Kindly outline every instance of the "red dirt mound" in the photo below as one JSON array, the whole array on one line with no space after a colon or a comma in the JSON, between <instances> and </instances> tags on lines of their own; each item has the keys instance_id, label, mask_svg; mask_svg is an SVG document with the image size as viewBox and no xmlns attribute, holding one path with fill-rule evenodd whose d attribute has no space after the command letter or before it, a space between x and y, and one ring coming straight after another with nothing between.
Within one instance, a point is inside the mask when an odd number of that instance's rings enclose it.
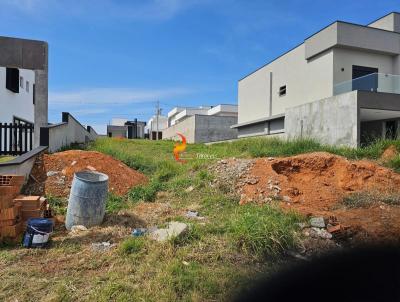
<instances>
[{"instance_id":1,"label":"red dirt mound","mask_svg":"<svg viewBox=\"0 0 400 302\"><path fill-rule=\"evenodd\" d=\"M130 168L126 165L110 156L99 152L76 150L67 151L51 154L44 154L41 159L36 162L32 170L32 179L28 186L29 193L44 194L61 197L68 197L73 179L74 173L83 170L95 170L109 175L109 191L121 196L127 193L130 188L139 184L144 184L147 180L146 176Z\"/></svg>"},{"instance_id":2,"label":"red dirt mound","mask_svg":"<svg viewBox=\"0 0 400 302\"><path fill-rule=\"evenodd\" d=\"M293 209L303 214L308 215L329 217L334 216L342 223L350 226L361 227L367 232L376 234L392 232L400 235L400 207L378 204L368 208L344 209L342 202L344 197L354 192L368 191L382 194L391 193L400 194L400 175L389 169L380 166L370 161L350 161L342 157L322 152L313 153L284 158L268 159L257 159L249 172L249 177L256 178L256 182L244 184L242 191L245 197L245 201L251 200L256 201L264 200L271 196L282 198L281 207Z\"/></svg>"}]
</instances>

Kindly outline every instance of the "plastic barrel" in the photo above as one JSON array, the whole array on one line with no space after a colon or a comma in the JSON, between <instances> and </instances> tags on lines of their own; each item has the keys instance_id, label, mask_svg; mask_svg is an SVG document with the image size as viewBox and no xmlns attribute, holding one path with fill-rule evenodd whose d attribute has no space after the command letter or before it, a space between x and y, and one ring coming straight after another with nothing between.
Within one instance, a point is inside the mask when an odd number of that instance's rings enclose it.
<instances>
[{"instance_id":1,"label":"plastic barrel","mask_svg":"<svg viewBox=\"0 0 400 302\"><path fill-rule=\"evenodd\" d=\"M74 174L68 205L65 226L69 230L75 225L82 225L88 228L97 225L101 224L104 218L107 194L108 192L108 176L102 173L90 171L82 171Z\"/></svg>"},{"instance_id":2,"label":"plastic barrel","mask_svg":"<svg viewBox=\"0 0 400 302\"><path fill-rule=\"evenodd\" d=\"M33 247L43 247L49 242L50 235L53 231L53 221L49 219L43 218L32 218L27 221L27 228L24 235L23 240L23 246L28 248Z\"/></svg>"}]
</instances>

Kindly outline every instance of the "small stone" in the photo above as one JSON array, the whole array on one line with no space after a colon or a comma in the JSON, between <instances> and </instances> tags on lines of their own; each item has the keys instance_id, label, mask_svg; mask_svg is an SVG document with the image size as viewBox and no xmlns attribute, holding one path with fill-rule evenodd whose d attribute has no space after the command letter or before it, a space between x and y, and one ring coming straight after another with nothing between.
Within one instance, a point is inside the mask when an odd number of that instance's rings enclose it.
<instances>
[{"instance_id":1,"label":"small stone","mask_svg":"<svg viewBox=\"0 0 400 302\"><path fill-rule=\"evenodd\" d=\"M49 171L46 173L47 177L49 177L57 175L59 173L56 171Z\"/></svg>"},{"instance_id":2,"label":"small stone","mask_svg":"<svg viewBox=\"0 0 400 302\"><path fill-rule=\"evenodd\" d=\"M186 266L190 265L188 264L190 263L186 261L182 261L182 264Z\"/></svg>"},{"instance_id":3,"label":"small stone","mask_svg":"<svg viewBox=\"0 0 400 302\"><path fill-rule=\"evenodd\" d=\"M71 166L73 166L78 162L74 160L71 164Z\"/></svg>"},{"instance_id":4,"label":"small stone","mask_svg":"<svg viewBox=\"0 0 400 302\"><path fill-rule=\"evenodd\" d=\"M305 229L307 226L307 224L305 223L296 223L297 226L301 229Z\"/></svg>"},{"instance_id":5,"label":"small stone","mask_svg":"<svg viewBox=\"0 0 400 302\"><path fill-rule=\"evenodd\" d=\"M284 202L290 203L292 201L290 197L288 196L283 196L282 199Z\"/></svg>"},{"instance_id":6,"label":"small stone","mask_svg":"<svg viewBox=\"0 0 400 302\"><path fill-rule=\"evenodd\" d=\"M323 217L312 217L310 220L310 224L312 227L321 228L325 228L325 222Z\"/></svg>"},{"instance_id":7,"label":"small stone","mask_svg":"<svg viewBox=\"0 0 400 302\"><path fill-rule=\"evenodd\" d=\"M188 225L184 223L178 222L170 222L169 224L168 231L170 235L170 237L178 237L184 234L188 229Z\"/></svg>"},{"instance_id":8,"label":"small stone","mask_svg":"<svg viewBox=\"0 0 400 302\"><path fill-rule=\"evenodd\" d=\"M268 157L267 160L270 161L274 160L274 158L272 157Z\"/></svg>"},{"instance_id":9,"label":"small stone","mask_svg":"<svg viewBox=\"0 0 400 302\"><path fill-rule=\"evenodd\" d=\"M85 226L81 225L75 225L73 226L72 226L70 231L69 234L70 235L78 235L82 233L87 232L88 230Z\"/></svg>"},{"instance_id":10,"label":"small stone","mask_svg":"<svg viewBox=\"0 0 400 302\"><path fill-rule=\"evenodd\" d=\"M254 185L258 183L258 180L254 178L251 178L247 180L246 183L249 184Z\"/></svg>"},{"instance_id":11,"label":"small stone","mask_svg":"<svg viewBox=\"0 0 400 302\"><path fill-rule=\"evenodd\" d=\"M184 223L178 222L170 222L167 229L158 229L153 232L150 233L150 238L151 238L160 242L164 242L173 238L179 237L186 233L188 229L188 225Z\"/></svg>"},{"instance_id":12,"label":"small stone","mask_svg":"<svg viewBox=\"0 0 400 302\"><path fill-rule=\"evenodd\" d=\"M86 168L92 171L97 171L95 170L97 169L92 166L88 165Z\"/></svg>"},{"instance_id":13,"label":"small stone","mask_svg":"<svg viewBox=\"0 0 400 302\"><path fill-rule=\"evenodd\" d=\"M115 245L108 242L102 242L100 243L92 243L91 247L93 251L102 252L104 252L109 250Z\"/></svg>"},{"instance_id":14,"label":"small stone","mask_svg":"<svg viewBox=\"0 0 400 302\"><path fill-rule=\"evenodd\" d=\"M330 239L332 238L332 234L328 232L324 229L319 228L315 227L312 227L310 233L311 237L317 238Z\"/></svg>"},{"instance_id":15,"label":"small stone","mask_svg":"<svg viewBox=\"0 0 400 302\"><path fill-rule=\"evenodd\" d=\"M281 190L281 189L278 185L274 185L273 184L272 189L277 191L280 192Z\"/></svg>"},{"instance_id":16,"label":"small stone","mask_svg":"<svg viewBox=\"0 0 400 302\"><path fill-rule=\"evenodd\" d=\"M193 191L194 189L194 187L193 186L189 186L186 190L185 188L185 192L187 192L188 193Z\"/></svg>"}]
</instances>

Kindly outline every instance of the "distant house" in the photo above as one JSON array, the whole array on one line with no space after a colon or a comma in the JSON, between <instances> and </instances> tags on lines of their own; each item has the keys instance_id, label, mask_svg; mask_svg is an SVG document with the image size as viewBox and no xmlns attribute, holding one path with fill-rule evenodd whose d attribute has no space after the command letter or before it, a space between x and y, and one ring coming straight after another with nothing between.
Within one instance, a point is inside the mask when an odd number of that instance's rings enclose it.
<instances>
[{"instance_id":1,"label":"distant house","mask_svg":"<svg viewBox=\"0 0 400 302\"><path fill-rule=\"evenodd\" d=\"M107 137L116 137L134 139L141 138L145 138L145 130L146 122L134 120L135 121L130 121L126 119L117 118L113 118L110 125L107 125Z\"/></svg>"},{"instance_id":2,"label":"distant house","mask_svg":"<svg viewBox=\"0 0 400 302\"><path fill-rule=\"evenodd\" d=\"M147 133L149 139L151 140L162 139L162 131L167 128L168 128L168 117L161 115L155 115L151 117L147 123L146 128L146 135Z\"/></svg>"},{"instance_id":3,"label":"distant house","mask_svg":"<svg viewBox=\"0 0 400 302\"><path fill-rule=\"evenodd\" d=\"M201 143L225 140L237 138L237 130L230 127L237 123L238 110L237 105L221 104L216 106L188 107L176 107L168 113L168 127L162 132L163 139L178 139L177 132L185 135L188 143Z\"/></svg>"}]
</instances>

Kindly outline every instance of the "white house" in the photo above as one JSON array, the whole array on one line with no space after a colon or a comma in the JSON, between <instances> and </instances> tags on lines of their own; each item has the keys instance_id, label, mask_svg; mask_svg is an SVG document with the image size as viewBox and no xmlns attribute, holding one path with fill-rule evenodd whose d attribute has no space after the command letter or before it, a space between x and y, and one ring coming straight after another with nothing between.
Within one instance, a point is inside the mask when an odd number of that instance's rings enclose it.
<instances>
[{"instance_id":1,"label":"white house","mask_svg":"<svg viewBox=\"0 0 400 302\"><path fill-rule=\"evenodd\" d=\"M35 75L34 71L24 69L0 67L0 123L19 123L17 122L34 124L34 112L35 108L34 101L34 95Z\"/></svg>"},{"instance_id":2,"label":"white house","mask_svg":"<svg viewBox=\"0 0 400 302\"><path fill-rule=\"evenodd\" d=\"M158 139L162 139L162 131L167 128L168 128L168 118L167 116L159 115L155 115L151 117L147 123L146 127L146 131L149 135L149 139L154 140Z\"/></svg>"},{"instance_id":3,"label":"white house","mask_svg":"<svg viewBox=\"0 0 400 302\"><path fill-rule=\"evenodd\" d=\"M395 138L398 134L400 111L400 13L391 13L367 25L363 25L340 21L336 21L307 38L297 46L239 80L238 87L238 123L232 127L238 130L238 136L243 137L259 135L277 135L291 138L298 137L313 137L325 143L355 146L366 142L372 138L382 137Z\"/></svg>"},{"instance_id":4,"label":"white house","mask_svg":"<svg viewBox=\"0 0 400 302\"><path fill-rule=\"evenodd\" d=\"M233 139L237 137L237 129L231 129L231 126L237 123L238 108L237 105L223 104L215 106L187 107L176 107L168 113L168 125L169 127L164 130L162 135L163 139L174 139L178 138L176 133L180 133L184 135L189 143L218 141L223 140Z\"/></svg>"}]
</instances>

